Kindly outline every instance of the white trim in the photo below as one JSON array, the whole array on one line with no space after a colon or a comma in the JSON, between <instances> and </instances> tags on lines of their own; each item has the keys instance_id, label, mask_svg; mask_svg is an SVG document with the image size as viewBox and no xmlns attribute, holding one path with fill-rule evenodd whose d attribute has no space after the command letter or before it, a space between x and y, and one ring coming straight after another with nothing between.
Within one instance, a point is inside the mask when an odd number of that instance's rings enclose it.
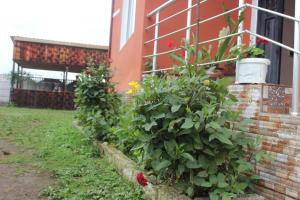
<instances>
[{"instance_id":1,"label":"white trim","mask_svg":"<svg viewBox=\"0 0 300 200\"><path fill-rule=\"evenodd\" d=\"M116 10L113 14L113 18L117 16L118 14L119 16L120 10L119 8L118 10Z\"/></svg>"},{"instance_id":2,"label":"white trim","mask_svg":"<svg viewBox=\"0 0 300 200\"><path fill-rule=\"evenodd\" d=\"M136 12L136 0L123 0L122 13L121 25L120 44L120 50L125 45L134 32L135 28Z\"/></svg>"},{"instance_id":3,"label":"white trim","mask_svg":"<svg viewBox=\"0 0 300 200\"><path fill-rule=\"evenodd\" d=\"M250 31L253 33L257 33L257 26L258 14L258 10L256 9L251 9L251 22ZM250 44L248 45L252 46L250 45L255 45L256 43L256 36L252 35L250 37ZM252 5L257 6L258 6L258 0L252 0Z\"/></svg>"}]
</instances>

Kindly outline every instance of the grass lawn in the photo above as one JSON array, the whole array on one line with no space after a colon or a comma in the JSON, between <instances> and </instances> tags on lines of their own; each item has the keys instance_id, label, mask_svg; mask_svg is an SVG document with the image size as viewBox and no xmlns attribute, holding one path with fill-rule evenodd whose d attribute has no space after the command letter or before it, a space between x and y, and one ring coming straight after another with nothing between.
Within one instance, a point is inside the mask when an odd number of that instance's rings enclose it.
<instances>
[{"instance_id":1,"label":"grass lawn","mask_svg":"<svg viewBox=\"0 0 300 200\"><path fill-rule=\"evenodd\" d=\"M66 111L44 110L34 109L12 108L0 107L0 138L7 138L11 139L22 146L32 149L33 153L32 155L23 156L17 155L6 161L12 163L24 164L29 163L41 170L52 172L56 179L55 183L47 188L43 193L50 199L104 199L123 200L128 199L132 200L137 199L141 199L142 193L141 189L122 179L108 163L105 158L100 158L97 147L93 146L90 140L73 126L73 118L74 112Z\"/></svg>"}]
</instances>

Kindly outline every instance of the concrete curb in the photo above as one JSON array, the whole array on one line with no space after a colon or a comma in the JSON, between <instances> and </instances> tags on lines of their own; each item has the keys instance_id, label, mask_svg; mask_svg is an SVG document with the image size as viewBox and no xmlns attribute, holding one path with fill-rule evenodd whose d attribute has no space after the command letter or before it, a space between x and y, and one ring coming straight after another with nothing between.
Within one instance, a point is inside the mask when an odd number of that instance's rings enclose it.
<instances>
[{"instance_id":1,"label":"concrete curb","mask_svg":"<svg viewBox=\"0 0 300 200\"><path fill-rule=\"evenodd\" d=\"M106 143L96 142L96 143L100 150L102 154L106 156L110 164L116 169L119 174L134 184L138 184L136 180L136 173L141 172L138 168L137 164L126 156L119 150L112 146ZM179 193L176 189L166 185L160 185L156 186L149 187L147 186L143 188L145 193L145 197L150 200L191 200L190 198L184 195ZM237 198L234 200L265 200L265 198L256 194L249 194L251 195L246 195L242 197ZM83 131L81 127L74 123L74 126L81 131ZM207 200L210 198L197 198L194 200Z\"/></svg>"}]
</instances>

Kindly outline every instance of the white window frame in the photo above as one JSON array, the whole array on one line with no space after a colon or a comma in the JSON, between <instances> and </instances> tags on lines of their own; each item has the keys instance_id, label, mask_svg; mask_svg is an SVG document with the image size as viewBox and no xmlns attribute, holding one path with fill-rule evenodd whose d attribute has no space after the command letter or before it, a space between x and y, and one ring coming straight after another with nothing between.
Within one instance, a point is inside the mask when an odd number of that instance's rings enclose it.
<instances>
[{"instance_id":1,"label":"white window frame","mask_svg":"<svg viewBox=\"0 0 300 200\"><path fill-rule=\"evenodd\" d=\"M122 14L121 27L120 46L120 50L125 45L134 32L135 28L136 10L136 0L123 0Z\"/></svg>"}]
</instances>

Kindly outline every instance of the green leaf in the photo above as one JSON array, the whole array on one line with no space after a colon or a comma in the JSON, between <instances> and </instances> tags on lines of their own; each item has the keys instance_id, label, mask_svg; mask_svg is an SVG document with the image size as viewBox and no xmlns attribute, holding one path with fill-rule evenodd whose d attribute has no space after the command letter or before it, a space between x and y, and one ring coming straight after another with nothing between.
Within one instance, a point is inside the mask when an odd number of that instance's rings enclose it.
<instances>
[{"instance_id":1,"label":"green leaf","mask_svg":"<svg viewBox=\"0 0 300 200\"><path fill-rule=\"evenodd\" d=\"M194 124L191 118L186 118L184 123L182 124L181 128L184 129L189 129L193 127L194 125Z\"/></svg>"},{"instance_id":2,"label":"green leaf","mask_svg":"<svg viewBox=\"0 0 300 200\"><path fill-rule=\"evenodd\" d=\"M224 134L220 133L215 133L211 135L210 134L209 141L215 140L213 139L216 139L225 144L232 145L233 145L232 143Z\"/></svg>"},{"instance_id":3,"label":"green leaf","mask_svg":"<svg viewBox=\"0 0 300 200\"><path fill-rule=\"evenodd\" d=\"M157 165L153 166L155 171L159 171L166 168L171 165L171 162L168 160L162 160L164 161L160 161Z\"/></svg>"},{"instance_id":4,"label":"green leaf","mask_svg":"<svg viewBox=\"0 0 300 200\"><path fill-rule=\"evenodd\" d=\"M206 125L206 128L212 128L216 130L220 130L221 128L219 124L213 121L209 123Z\"/></svg>"},{"instance_id":5,"label":"green leaf","mask_svg":"<svg viewBox=\"0 0 300 200\"><path fill-rule=\"evenodd\" d=\"M256 162L259 162L260 161L262 156L264 153L265 152L260 151L255 154L255 158Z\"/></svg>"},{"instance_id":6,"label":"green leaf","mask_svg":"<svg viewBox=\"0 0 300 200\"><path fill-rule=\"evenodd\" d=\"M222 198L222 200L232 200L232 198L236 197L236 195L232 193L227 192L224 192L220 193L220 194Z\"/></svg>"},{"instance_id":7,"label":"green leaf","mask_svg":"<svg viewBox=\"0 0 300 200\"><path fill-rule=\"evenodd\" d=\"M186 190L185 192L189 195L188 196L192 197L194 194L194 190L193 186L189 186Z\"/></svg>"},{"instance_id":8,"label":"green leaf","mask_svg":"<svg viewBox=\"0 0 300 200\"><path fill-rule=\"evenodd\" d=\"M200 122L196 122L194 125L194 127L198 130L200 127Z\"/></svg>"},{"instance_id":9,"label":"green leaf","mask_svg":"<svg viewBox=\"0 0 300 200\"><path fill-rule=\"evenodd\" d=\"M190 154L188 153L187 153L182 153L182 157L188 159L186 160L195 161L194 157Z\"/></svg>"},{"instance_id":10,"label":"green leaf","mask_svg":"<svg viewBox=\"0 0 300 200\"><path fill-rule=\"evenodd\" d=\"M219 188L224 188L228 186L228 183L226 183L225 176L223 173L218 173L217 177L218 181L218 184L217 184Z\"/></svg>"},{"instance_id":11,"label":"green leaf","mask_svg":"<svg viewBox=\"0 0 300 200\"><path fill-rule=\"evenodd\" d=\"M219 195L215 192L210 192L209 195L209 199L212 200L219 200Z\"/></svg>"},{"instance_id":12,"label":"green leaf","mask_svg":"<svg viewBox=\"0 0 300 200\"><path fill-rule=\"evenodd\" d=\"M242 173L247 172L253 169L252 165L250 165L252 164L246 161L240 160L239 163L239 165L237 169L238 171L238 173Z\"/></svg>"},{"instance_id":13,"label":"green leaf","mask_svg":"<svg viewBox=\"0 0 300 200\"><path fill-rule=\"evenodd\" d=\"M238 191L243 191L250 185L246 182L238 182L240 183L236 183L234 186L234 189Z\"/></svg>"},{"instance_id":14,"label":"green leaf","mask_svg":"<svg viewBox=\"0 0 300 200\"><path fill-rule=\"evenodd\" d=\"M252 175L250 178L253 180L260 180L262 178L258 175Z\"/></svg>"},{"instance_id":15,"label":"green leaf","mask_svg":"<svg viewBox=\"0 0 300 200\"><path fill-rule=\"evenodd\" d=\"M217 184L218 182L217 176L213 174L209 176L209 182L213 185Z\"/></svg>"},{"instance_id":16,"label":"green leaf","mask_svg":"<svg viewBox=\"0 0 300 200\"><path fill-rule=\"evenodd\" d=\"M144 127L146 131L150 131L150 130L152 127L157 125L158 124L154 121L149 122L151 123L147 123L142 127Z\"/></svg>"},{"instance_id":17,"label":"green leaf","mask_svg":"<svg viewBox=\"0 0 300 200\"><path fill-rule=\"evenodd\" d=\"M173 158L177 157L176 156L176 150L177 144L175 140L174 139L169 141L164 141L164 146L168 154Z\"/></svg>"},{"instance_id":18,"label":"green leaf","mask_svg":"<svg viewBox=\"0 0 300 200\"><path fill-rule=\"evenodd\" d=\"M205 171L201 171L196 175L203 178L208 177L208 173Z\"/></svg>"},{"instance_id":19,"label":"green leaf","mask_svg":"<svg viewBox=\"0 0 300 200\"><path fill-rule=\"evenodd\" d=\"M186 163L186 167L190 169L197 169L201 167L201 164L196 161L189 161Z\"/></svg>"},{"instance_id":20,"label":"green leaf","mask_svg":"<svg viewBox=\"0 0 300 200\"><path fill-rule=\"evenodd\" d=\"M196 176L197 177L194 177L193 183L198 186L203 187L207 187L208 188L212 186L212 184L204 179L205 178L201 178Z\"/></svg>"},{"instance_id":21,"label":"green leaf","mask_svg":"<svg viewBox=\"0 0 300 200\"><path fill-rule=\"evenodd\" d=\"M187 64L186 63L185 59L180 56L176 55L178 54L173 53L172 52L171 57L183 64Z\"/></svg>"},{"instance_id":22,"label":"green leaf","mask_svg":"<svg viewBox=\"0 0 300 200\"><path fill-rule=\"evenodd\" d=\"M158 158L160 157L162 153L161 149L157 149L153 151L152 154L152 158L156 159L160 159Z\"/></svg>"},{"instance_id":23,"label":"green leaf","mask_svg":"<svg viewBox=\"0 0 300 200\"><path fill-rule=\"evenodd\" d=\"M181 105L180 104L178 105L173 105L171 108L171 112L174 113L178 111L180 109Z\"/></svg>"},{"instance_id":24,"label":"green leaf","mask_svg":"<svg viewBox=\"0 0 300 200\"><path fill-rule=\"evenodd\" d=\"M178 178L183 174L185 170L185 166L181 164L179 164L176 171L176 177Z\"/></svg>"},{"instance_id":25,"label":"green leaf","mask_svg":"<svg viewBox=\"0 0 300 200\"><path fill-rule=\"evenodd\" d=\"M145 109L147 111L149 111L153 110L163 104L161 102L150 106Z\"/></svg>"},{"instance_id":26,"label":"green leaf","mask_svg":"<svg viewBox=\"0 0 300 200\"><path fill-rule=\"evenodd\" d=\"M160 119L165 117L165 113L161 113L153 117L153 119Z\"/></svg>"}]
</instances>

